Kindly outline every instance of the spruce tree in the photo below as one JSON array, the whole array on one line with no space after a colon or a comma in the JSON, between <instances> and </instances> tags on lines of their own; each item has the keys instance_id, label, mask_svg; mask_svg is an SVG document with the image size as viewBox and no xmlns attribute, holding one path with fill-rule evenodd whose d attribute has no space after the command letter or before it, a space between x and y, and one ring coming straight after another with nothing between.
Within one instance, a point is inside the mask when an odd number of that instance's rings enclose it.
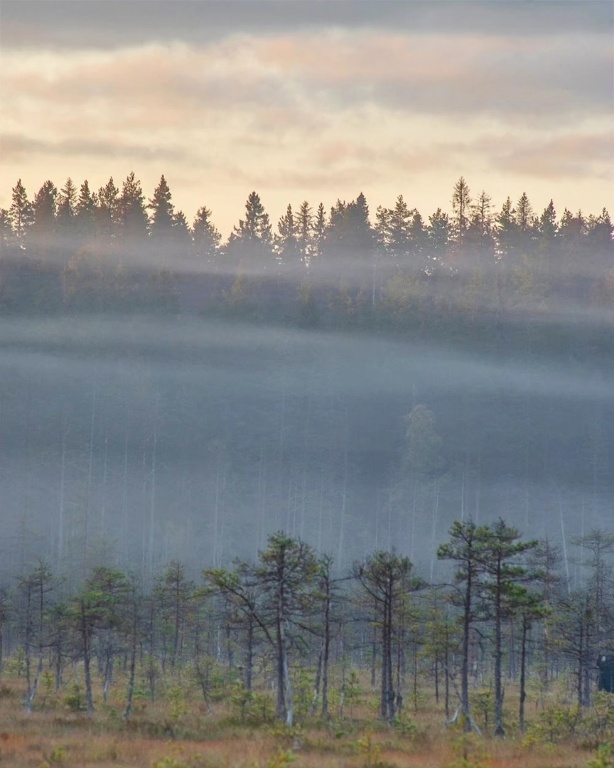
<instances>
[{"instance_id":1,"label":"spruce tree","mask_svg":"<svg viewBox=\"0 0 614 768\"><path fill-rule=\"evenodd\" d=\"M137 248L146 241L148 229L148 220L145 208L144 198L140 182L135 176L134 172L131 172L123 183L121 194L118 201L118 211L121 237L125 246Z\"/></svg>"},{"instance_id":2,"label":"spruce tree","mask_svg":"<svg viewBox=\"0 0 614 768\"><path fill-rule=\"evenodd\" d=\"M228 253L232 261L244 268L248 268L260 272L270 269L273 264L273 236L269 216L266 212L258 194L254 190L248 197L245 207L245 216L234 229L229 239L228 246Z\"/></svg>"},{"instance_id":3,"label":"spruce tree","mask_svg":"<svg viewBox=\"0 0 614 768\"><path fill-rule=\"evenodd\" d=\"M35 196L32 206L32 221L28 238L32 245L37 255L47 255L53 246L56 233L56 201L58 193L57 189L53 182L49 180L44 183Z\"/></svg>"},{"instance_id":4,"label":"spruce tree","mask_svg":"<svg viewBox=\"0 0 614 768\"><path fill-rule=\"evenodd\" d=\"M168 248L172 240L174 221L175 215L171 192L163 174L159 183L154 192L153 196L147 206L151 212L150 235L153 244L162 249Z\"/></svg>"},{"instance_id":5,"label":"spruce tree","mask_svg":"<svg viewBox=\"0 0 614 768\"><path fill-rule=\"evenodd\" d=\"M32 206L28 198L25 188L22 183L20 178L12 190L11 203L9 210L9 216L13 234L17 247L25 247L25 242L28 230L32 222L33 215Z\"/></svg>"},{"instance_id":6,"label":"spruce tree","mask_svg":"<svg viewBox=\"0 0 614 768\"><path fill-rule=\"evenodd\" d=\"M284 215L279 219L278 226L278 232L275 237L275 249L278 262L289 268L296 267L299 263L298 228L291 205L289 204Z\"/></svg>"},{"instance_id":7,"label":"spruce tree","mask_svg":"<svg viewBox=\"0 0 614 768\"><path fill-rule=\"evenodd\" d=\"M212 222L211 219L212 211L208 208L203 206L198 209L192 226L194 255L205 263L212 266L217 264L220 250L221 235Z\"/></svg>"}]
</instances>

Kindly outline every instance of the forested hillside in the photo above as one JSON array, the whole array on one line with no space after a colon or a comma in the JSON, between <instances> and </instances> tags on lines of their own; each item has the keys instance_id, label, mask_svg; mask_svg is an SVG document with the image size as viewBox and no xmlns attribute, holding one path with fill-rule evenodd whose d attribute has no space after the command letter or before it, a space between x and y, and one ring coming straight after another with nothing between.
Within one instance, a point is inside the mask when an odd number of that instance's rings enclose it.
<instances>
[{"instance_id":1,"label":"forested hillside","mask_svg":"<svg viewBox=\"0 0 614 768\"><path fill-rule=\"evenodd\" d=\"M164 176L148 201L133 173L118 188L112 179L96 192L67 180L60 191L50 180L31 199L20 182L14 185L11 208L1 212L0 301L2 346L0 388L1 578L24 572L42 556L58 571L80 581L97 565L129 566L149 581L174 557L193 569L226 565L235 556L254 558L278 528L334 555L338 569L379 548L395 547L410 558L427 580L443 573L435 554L454 518L489 522L503 517L531 536L547 536L562 545L567 578L578 587L584 570L570 550L570 539L596 528L611 528L614 515L613 228L607 212L534 211L526 194L495 209L486 192L473 196L462 177L452 189L451 213L421 214L400 196L390 207L370 210L364 195L330 208L306 202L289 208L274 227L257 193L250 194L240 221L225 241L215 228L210 208L200 207L192 224L175 208Z\"/></svg>"}]
</instances>

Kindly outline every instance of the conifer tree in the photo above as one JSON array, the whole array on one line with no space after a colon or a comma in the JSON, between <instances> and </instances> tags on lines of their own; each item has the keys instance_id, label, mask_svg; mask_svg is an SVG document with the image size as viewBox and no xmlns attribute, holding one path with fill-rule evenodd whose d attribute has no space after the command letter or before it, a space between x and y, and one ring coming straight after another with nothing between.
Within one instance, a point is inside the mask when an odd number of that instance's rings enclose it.
<instances>
[{"instance_id":1,"label":"conifer tree","mask_svg":"<svg viewBox=\"0 0 614 768\"><path fill-rule=\"evenodd\" d=\"M404 609L404 604L411 590L416 587L411 578L412 564L409 559L393 552L377 551L363 562L354 567L354 574L364 591L372 601L376 611L375 617L381 639L381 656L382 660L380 702L380 716L391 725L401 705L401 691L395 690L393 670L395 642L399 642L399 627Z\"/></svg>"},{"instance_id":2,"label":"conifer tree","mask_svg":"<svg viewBox=\"0 0 614 768\"><path fill-rule=\"evenodd\" d=\"M275 249L278 261L287 267L295 267L299 264L298 230L297 223L295 219L291 204L289 204L284 215L279 219L278 226L278 232L275 237Z\"/></svg>"},{"instance_id":3,"label":"conifer tree","mask_svg":"<svg viewBox=\"0 0 614 768\"><path fill-rule=\"evenodd\" d=\"M47 254L51 248L56 234L56 207L57 189L52 181L48 180L42 186L35 196L32 206L32 221L28 238L38 255Z\"/></svg>"},{"instance_id":4,"label":"conifer tree","mask_svg":"<svg viewBox=\"0 0 614 768\"><path fill-rule=\"evenodd\" d=\"M63 188L59 191L57 202L57 211L58 223L61 229L65 231L69 231L75 215L78 201L78 196L77 189L70 177L68 177Z\"/></svg>"},{"instance_id":5,"label":"conifer tree","mask_svg":"<svg viewBox=\"0 0 614 768\"><path fill-rule=\"evenodd\" d=\"M328 225L324 205L320 201L315 218L313 232L313 256L316 261L322 257L324 250L324 246L327 227Z\"/></svg>"},{"instance_id":6,"label":"conifer tree","mask_svg":"<svg viewBox=\"0 0 614 768\"><path fill-rule=\"evenodd\" d=\"M234 229L229 239L228 250L231 260L237 264L260 271L269 269L273 262L272 254L273 238L269 216L266 212L258 194L254 190L248 197L245 207L245 216Z\"/></svg>"},{"instance_id":7,"label":"conifer tree","mask_svg":"<svg viewBox=\"0 0 614 768\"><path fill-rule=\"evenodd\" d=\"M452 199L452 208L455 215L453 220L455 235L458 242L462 242L468 225L471 200L469 186L462 175L455 184Z\"/></svg>"},{"instance_id":8,"label":"conifer tree","mask_svg":"<svg viewBox=\"0 0 614 768\"><path fill-rule=\"evenodd\" d=\"M172 236L174 248L174 252L183 257L190 255L192 244L192 234L188 223L187 218L182 210L178 210L175 214L173 218Z\"/></svg>"},{"instance_id":9,"label":"conifer tree","mask_svg":"<svg viewBox=\"0 0 614 768\"><path fill-rule=\"evenodd\" d=\"M502 677L503 639L503 622L523 606L527 610L533 605L523 584L528 580L528 569L518 561L520 556L537 546L537 541L521 542L519 531L506 523L502 518L495 523L479 529L480 547L478 558L481 570L485 577L482 584L482 598L488 602L494 623L494 652L495 736L504 736L503 707L504 694Z\"/></svg>"},{"instance_id":10,"label":"conifer tree","mask_svg":"<svg viewBox=\"0 0 614 768\"><path fill-rule=\"evenodd\" d=\"M164 249L168 247L172 241L173 228L175 219L174 208L172 201L172 196L164 175L162 175L159 183L154 192L153 196L147 206L151 211L150 233L153 244Z\"/></svg>"},{"instance_id":11,"label":"conifer tree","mask_svg":"<svg viewBox=\"0 0 614 768\"><path fill-rule=\"evenodd\" d=\"M20 247L25 247L25 242L28 230L32 222L32 206L27 196L26 190L20 178L12 190L11 205L9 209L9 216L13 234L16 244Z\"/></svg>"},{"instance_id":12,"label":"conifer tree","mask_svg":"<svg viewBox=\"0 0 614 768\"><path fill-rule=\"evenodd\" d=\"M516 245L517 226L515 212L510 196L505 201L500 212L496 215L495 222L496 232L498 247L498 254L501 259L507 260Z\"/></svg>"},{"instance_id":13,"label":"conifer tree","mask_svg":"<svg viewBox=\"0 0 614 768\"><path fill-rule=\"evenodd\" d=\"M105 186L101 187L98 191L97 196L98 205L96 210L96 214L98 234L107 247L118 238L120 222L120 206L119 191L114 182L113 177L111 177Z\"/></svg>"},{"instance_id":14,"label":"conifer tree","mask_svg":"<svg viewBox=\"0 0 614 768\"><path fill-rule=\"evenodd\" d=\"M118 211L121 236L125 245L137 248L146 241L148 229L148 220L145 208L144 198L140 182L135 176L134 172L131 172L123 183L121 194L118 201Z\"/></svg>"},{"instance_id":15,"label":"conifer tree","mask_svg":"<svg viewBox=\"0 0 614 768\"><path fill-rule=\"evenodd\" d=\"M439 559L453 561L456 565L454 580L457 589L452 595L452 601L462 609L462 646L460 707L462 712L464 729L468 732L474 728L474 722L471 713L469 693L469 655L471 636L477 612L476 604L478 600L479 588L479 581L481 574L481 549L484 530L478 527L473 520L455 521L449 531L450 541L440 546L437 553Z\"/></svg>"},{"instance_id":16,"label":"conifer tree","mask_svg":"<svg viewBox=\"0 0 614 768\"><path fill-rule=\"evenodd\" d=\"M208 208L203 206L198 209L192 226L193 238L193 246L195 255L205 263L211 265L216 265L220 252L221 235L211 220L212 211Z\"/></svg>"},{"instance_id":17,"label":"conifer tree","mask_svg":"<svg viewBox=\"0 0 614 768\"><path fill-rule=\"evenodd\" d=\"M300 206L296 224L296 234L298 254L301 263L306 266L310 263L313 252L313 217L311 208L308 201L303 201Z\"/></svg>"},{"instance_id":18,"label":"conifer tree","mask_svg":"<svg viewBox=\"0 0 614 768\"><path fill-rule=\"evenodd\" d=\"M10 215L7 209L2 208L0 211L0 253L3 253L9 249L12 239L13 232L12 228Z\"/></svg>"},{"instance_id":19,"label":"conifer tree","mask_svg":"<svg viewBox=\"0 0 614 768\"><path fill-rule=\"evenodd\" d=\"M447 257L452 231L450 220L448 215L439 208L429 217L428 235L429 241L427 269L428 273L432 275L437 273L440 268L445 262Z\"/></svg>"},{"instance_id":20,"label":"conifer tree","mask_svg":"<svg viewBox=\"0 0 614 768\"><path fill-rule=\"evenodd\" d=\"M86 179L81 185L78 198L75 207L75 227L81 240L92 239L95 233L95 228L97 201L95 194L90 191L89 183Z\"/></svg>"}]
</instances>

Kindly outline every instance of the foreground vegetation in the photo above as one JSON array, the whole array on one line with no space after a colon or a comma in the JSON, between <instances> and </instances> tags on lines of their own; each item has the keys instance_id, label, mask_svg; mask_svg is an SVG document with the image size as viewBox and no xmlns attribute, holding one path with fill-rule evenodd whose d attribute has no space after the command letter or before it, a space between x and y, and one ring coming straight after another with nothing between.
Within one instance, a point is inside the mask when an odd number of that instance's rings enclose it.
<instances>
[{"instance_id":1,"label":"foreground vegetation","mask_svg":"<svg viewBox=\"0 0 614 768\"><path fill-rule=\"evenodd\" d=\"M429 583L417 576L409 559L393 551L376 551L346 572L335 571L331 556L317 554L307 543L279 532L271 536L255 562L237 560L228 568L205 569L199 582L190 579L181 563L172 562L151 586L107 566L94 566L87 580L70 588L42 562L0 592L0 745L3 764L18 766L111 765L192 768L211 766L282 768L292 762L307 766L433 766L467 768L495 766L612 768L611 742L614 731L614 700L608 640L612 625L611 566L614 535L595 530L577 544L591 554L584 591L572 593L558 569L557 551L546 542L520 540L520 533L503 520L484 526L469 520L455 522L436 556L454 565L449 584Z\"/></svg>"},{"instance_id":2,"label":"foreground vegetation","mask_svg":"<svg viewBox=\"0 0 614 768\"><path fill-rule=\"evenodd\" d=\"M94 715L85 712L83 669L78 665L71 669L61 693L55 693L50 677L45 679L39 708L27 716L20 705L26 689L13 659L0 688L0 764L20 768L39 768L51 766L158 768L283 768L289 765L324 768L382 768L396 766L431 768L611 768L614 762L606 739L614 727L614 696L600 693L592 709L582 714L565 696L563 684L545 699L531 698L529 727L526 735L498 740L485 727L481 735L463 733L458 724L446 726L443 710L434 703L433 691L420 687L417 692L418 710L411 704L390 727L378 719L378 701L367 680L354 675L343 701L343 673L339 667L333 671L332 714L328 723L307 715L301 723L290 728L275 721L273 696L262 688L247 698L243 687L219 671L209 702L204 702L193 670L186 668L162 679L155 702L146 693L146 671L142 669L133 714L128 722L121 717L127 680L120 671L103 705L103 687L96 685L96 696L101 703ZM473 692L476 703L488 696L488 689ZM309 696L302 703L300 694L297 703L308 708Z\"/></svg>"}]
</instances>

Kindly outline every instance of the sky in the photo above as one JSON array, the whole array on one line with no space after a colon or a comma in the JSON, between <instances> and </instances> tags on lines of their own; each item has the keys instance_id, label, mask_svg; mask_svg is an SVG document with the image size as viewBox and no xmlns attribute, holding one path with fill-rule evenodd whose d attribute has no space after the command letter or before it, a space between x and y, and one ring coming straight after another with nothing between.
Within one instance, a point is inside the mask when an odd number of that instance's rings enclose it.
<instances>
[{"instance_id":1,"label":"sky","mask_svg":"<svg viewBox=\"0 0 614 768\"><path fill-rule=\"evenodd\" d=\"M427 218L438 206L449 211L454 182L463 175L475 197L485 189L498 209L508 195L515 201L525 191L539 213L552 197L559 215L565 207L590 213L614 206L614 3L598 1L508 0L307 0L0 0L0 207L9 207L11 188L20 177L31 197L48 177L61 187L68 176L97 190L112 175L118 185L133 170L148 198L164 173L176 204L191 222L198 207L206 204L225 238L243 214L247 194L256 189L274 224L287 207L308 200L314 208L366 194L373 219L377 205L391 207L400 193Z\"/></svg>"}]
</instances>

